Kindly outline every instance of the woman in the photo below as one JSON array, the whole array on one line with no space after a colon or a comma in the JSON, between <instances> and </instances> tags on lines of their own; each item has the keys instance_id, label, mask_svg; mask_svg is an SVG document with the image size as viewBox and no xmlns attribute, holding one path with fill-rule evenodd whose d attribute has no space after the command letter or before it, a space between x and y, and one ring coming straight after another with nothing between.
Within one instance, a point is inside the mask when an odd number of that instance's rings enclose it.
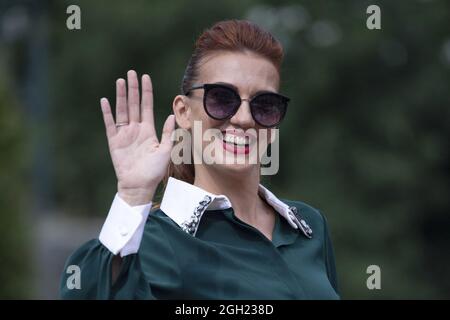
<instances>
[{"instance_id":1,"label":"woman","mask_svg":"<svg viewBox=\"0 0 450 320\"><path fill-rule=\"evenodd\" d=\"M250 162L250 149L267 147L266 140L274 141L274 130L284 117L289 99L278 93L283 52L281 45L272 35L248 21L231 20L219 22L202 34L197 41L182 82L182 93L173 99L173 114L165 121L161 141L157 139L154 127L152 85L149 75L142 76L142 98L140 102L138 77L134 71L128 71L128 93L125 80L119 79L116 84L116 118L114 122L109 101L103 97L101 104L111 156L118 181L118 191L99 237L83 245L68 259L61 283L62 298L104 299L338 299L333 252L325 219L319 211L299 201L281 200L260 184L261 162ZM190 144L194 147L187 158L204 160L175 165L171 160L172 136L176 126L193 134ZM163 179L165 187L162 203L149 213L156 188ZM71 284L73 265L80 269L78 284ZM204 142L204 132L214 130L217 139ZM219 159L220 149L229 159L242 161L206 161ZM209 144L216 151L208 155L202 152ZM264 140L261 133L268 131L268 139ZM203 141L200 147L194 143L195 139ZM193 127L201 123L200 132Z\"/></svg>"}]
</instances>

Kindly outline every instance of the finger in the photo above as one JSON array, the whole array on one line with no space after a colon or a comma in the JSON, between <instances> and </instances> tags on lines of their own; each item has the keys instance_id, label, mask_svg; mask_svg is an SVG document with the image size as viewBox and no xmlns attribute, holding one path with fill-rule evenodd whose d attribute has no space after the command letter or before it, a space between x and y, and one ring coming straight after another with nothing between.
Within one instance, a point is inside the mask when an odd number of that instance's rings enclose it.
<instances>
[{"instance_id":1,"label":"finger","mask_svg":"<svg viewBox=\"0 0 450 320\"><path fill-rule=\"evenodd\" d=\"M128 116L127 100L126 95L126 87L125 80L120 78L116 82L116 123L129 123Z\"/></svg>"},{"instance_id":2,"label":"finger","mask_svg":"<svg viewBox=\"0 0 450 320\"><path fill-rule=\"evenodd\" d=\"M109 102L106 98L102 98L100 101L103 117L106 130L107 138L111 137L116 134L117 131Z\"/></svg>"},{"instance_id":3,"label":"finger","mask_svg":"<svg viewBox=\"0 0 450 320\"><path fill-rule=\"evenodd\" d=\"M140 100L139 95L139 85L137 75L135 71L133 70L129 70L127 74L128 80L128 98L129 118L130 122L139 122L140 120L140 115L139 104Z\"/></svg>"},{"instance_id":4,"label":"finger","mask_svg":"<svg viewBox=\"0 0 450 320\"><path fill-rule=\"evenodd\" d=\"M155 124L154 121L153 98L153 89L151 80L148 74L144 74L142 77L142 122L148 123L150 128L150 133L152 136L156 136Z\"/></svg>"},{"instance_id":5,"label":"finger","mask_svg":"<svg viewBox=\"0 0 450 320\"><path fill-rule=\"evenodd\" d=\"M169 115L164 124L163 129L161 140L161 144L171 146L173 145L173 142L171 138L175 128L175 117L172 113L172 115Z\"/></svg>"}]
</instances>

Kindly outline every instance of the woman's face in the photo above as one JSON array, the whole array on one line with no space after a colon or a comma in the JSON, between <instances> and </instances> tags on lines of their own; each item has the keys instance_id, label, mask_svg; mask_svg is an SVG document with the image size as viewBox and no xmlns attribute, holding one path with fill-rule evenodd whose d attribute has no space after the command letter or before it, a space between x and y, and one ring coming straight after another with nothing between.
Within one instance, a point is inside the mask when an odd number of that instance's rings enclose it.
<instances>
[{"instance_id":1,"label":"woman's face","mask_svg":"<svg viewBox=\"0 0 450 320\"><path fill-rule=\"evenodd\" d=\"M192 150L197 159L202 159L201 164L211 169L240 174L250 170L259 170L260 154L264 153L273 134L270 129L266 129L257 124L252 117L248 101L243 100L237 112L232 118L225 120L216 120L212 118L205 112L203 104L204 89L192 90L189 96L177 96L184 97L174 101L174 108L178 124L182 128L191 130L192 136ZM221 83L235 87L242 100L250 98L260 91L278 92L279 84L279 75L277 69L269 60L253 53L228 52L224 51L205 58L199 70L199 78L195 84L208 84ZM184 103L184 106L176 108L176 104ZM201 130L198 128L201 123Z\"/></svg>"}]
</instances>

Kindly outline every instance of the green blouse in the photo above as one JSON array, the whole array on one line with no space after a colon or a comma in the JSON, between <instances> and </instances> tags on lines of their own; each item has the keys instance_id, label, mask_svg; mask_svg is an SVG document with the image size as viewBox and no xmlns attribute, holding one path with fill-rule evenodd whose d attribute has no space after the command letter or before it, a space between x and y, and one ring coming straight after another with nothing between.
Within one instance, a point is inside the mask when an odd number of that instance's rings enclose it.
<instances>
[{"instance_id":1,"label":"green blouse","mask_svg":"<svg viewBox=\"0 0 450 320\"><path fill-rule=\"evenodd\" d=\"M295 207L314 232L311 238L299 229L292 228L284 218L277 214L272 241L265 237L260 231L236 217L232 208L215 210L206 210L198 227L195 237L186 232L160 209L151 211L145 224L143 236L138 252L123 257L120 272L116 281L112 283L112 263L114 255L97 239L91 240L78 249L69 257L62 276L60 288L61 297L65 299L339 299L334 256L325 218L319 211L302 202L281 200L288 205ZM69 289L67 281L70 276L66 271L70 265L78 265L80 272L80 288Z\"/></svg>"}]
</instances>

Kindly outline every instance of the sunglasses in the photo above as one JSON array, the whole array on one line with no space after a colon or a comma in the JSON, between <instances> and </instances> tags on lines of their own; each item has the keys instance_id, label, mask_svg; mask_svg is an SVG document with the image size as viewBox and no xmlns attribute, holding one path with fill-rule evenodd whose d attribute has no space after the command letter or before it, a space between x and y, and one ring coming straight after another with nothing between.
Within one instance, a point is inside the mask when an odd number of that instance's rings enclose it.
<instances>
[{"instance_id":1,"label":"sunglasses","mask_svg":"<svg viewBox=\"0 0 450 320\"><path fill-rule=\"evenodd\" d=\"M288 103L290 99L282 95L271 92L264 92L257 94L249 99L242 99L235 89L223 84L201 84L193 86L184 93L187 97L192 90L204 89L203 102L204 108L207 114L212 118L218 120L225 120L234 116L237 112L242 102L246 100L249 102L251 114L255 122L264 127L268 128L277 126L281 122L285 115Z\"/></svg>"}]
</instances>

